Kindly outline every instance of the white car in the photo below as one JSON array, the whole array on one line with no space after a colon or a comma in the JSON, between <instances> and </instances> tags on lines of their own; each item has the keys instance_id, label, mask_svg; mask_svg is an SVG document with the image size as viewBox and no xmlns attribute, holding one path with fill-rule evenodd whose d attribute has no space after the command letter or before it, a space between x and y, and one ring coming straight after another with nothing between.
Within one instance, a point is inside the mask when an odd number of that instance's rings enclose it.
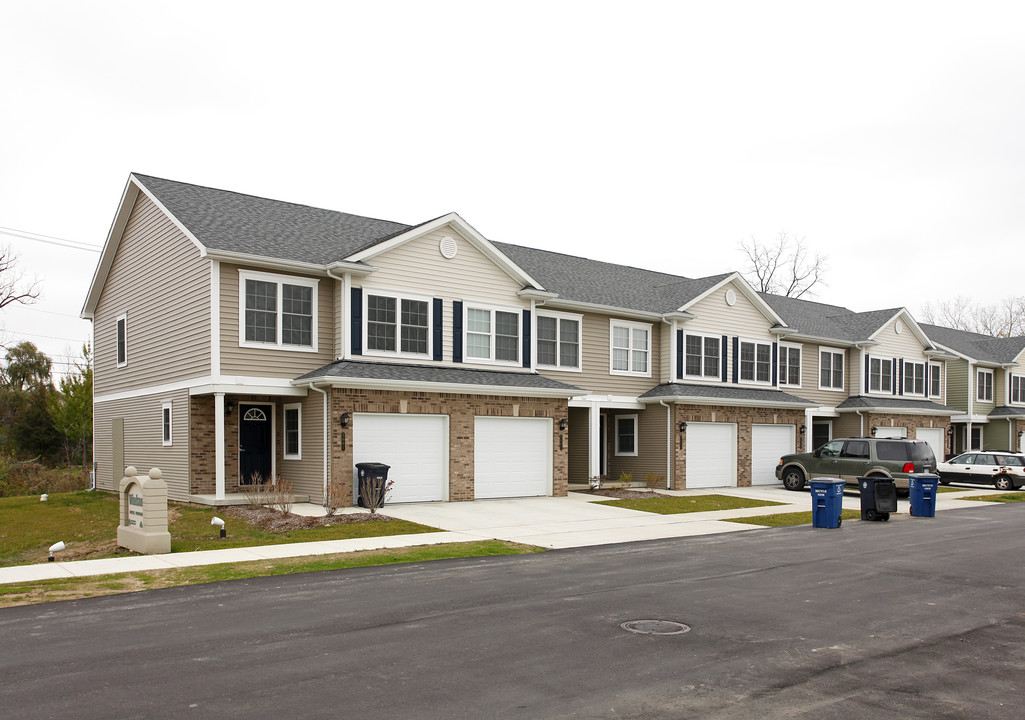
<instances>
[{"instance_id":1,"label":"white car","mask_svg":"<svg viewBox=\"0 0 1025 720\"><path fill-rule=\"evenodd\" d=\"M951 482L983 484L991 484L1001 490L1019 489L1025 485L1025 455L1017 453L994 451L971 451L937 464L936 470L940 477L941 484L947 484Z\"/></svg>"}]
</instances>

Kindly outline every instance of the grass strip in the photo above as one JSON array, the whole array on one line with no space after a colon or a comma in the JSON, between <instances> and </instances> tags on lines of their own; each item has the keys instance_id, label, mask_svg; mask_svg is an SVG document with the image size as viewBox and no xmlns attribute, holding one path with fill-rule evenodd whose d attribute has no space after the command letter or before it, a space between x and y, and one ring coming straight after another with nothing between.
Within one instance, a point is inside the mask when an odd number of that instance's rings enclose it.
<instances>
[{"instance_id":1,"label":"grass strip","mask_svg":"<svg viewBox=\"0 0 1025 720\"><path fill-rule=\"evenodd\" d=\"M1025 502L1025 492L1014 492L1010 493L1006 493L982 496L975 496L962 498L966 500L989 502L1008 503Z\"/></svg>"},{"instance_id":2,"label":"grass strip","mask_svg":"<svg viewBox=\"0 0 1025 720\"><path fill-rule=\"evenodd\" d=\"M544 552L543 548L496 540L479 541L352 552L320 556L230 563L152 571L145 571L73 578L66 578L0 585L0 607L5 607L76 599L230 580L396 564L425 562L443 559L525 554Z\"/></svg>"},{"instance_id":3,"label":"grass strip","mask_svg":"<svg viewBox=\"0 0 1025 720\"><path fill-rule=\"evenodd\" d=\"M777 506L786 504L772 501L757 500L717 494L704 495L612 500L596 503L660 514L674 514L758 507Z\"/></svg>"},{"instance_id":4,"label":"grass strip","mask_svg":"<svg viewBox=\"0 0 1025 720\"><path fill-rule=\"evenodd\" d=\"M812 510L803 512L783 513L742 518L729 518L725 521L771 527L778 527L798 525L812 525ZM842 510L841 515L841 520L853 520L860 519L860 510Z\"/></svg>"}]
</instances>

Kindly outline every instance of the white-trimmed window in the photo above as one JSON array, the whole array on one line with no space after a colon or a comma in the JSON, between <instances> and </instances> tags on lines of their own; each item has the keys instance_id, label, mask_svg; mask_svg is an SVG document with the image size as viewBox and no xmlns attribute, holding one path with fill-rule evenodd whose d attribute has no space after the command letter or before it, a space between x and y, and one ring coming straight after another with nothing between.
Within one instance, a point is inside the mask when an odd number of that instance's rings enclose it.
<instances>
[{"instance_id":1,"label":"white-trimmed window","mask_svg":"<svg viewBox=\"0 0 1025 720\"><path fill-rule=\"evenodd\" d=\"M116 364L118 368L127 366L127 314L122 314L116 318Z\"/></svg>"},{"instance_id":2,"label":"white-trimmed window","mask_svg":"<svg viewBox=\"0 0 1025 720\"><path fill-rule=\"evenodd\" d=\"M721 340L720 336L703 335L687 333L684 337L684 375L687 377L707 379L719 379L721 371Z\"/></svg>"},{"instance_id":3,"label":"white-trimmed window","mask_svg":"<svg viewBox=\"0 0 1025 720\"><path fill-rule=\"evenodd\" d=\"M468 360L512 364L520 361L521 336L521 310L467 306L465 312L465 355Z\"/></svg>"},{"instance_id":4,"label":"white-trimmed window","mask_svg":"<svg viewBox=\"0 0 1025 720\"><path fill-rule=\"evenodd\" d=\"M173 406L172 402L164 402L162 405L161 417L162 429L162 446L172 446L173 440Z\"/></svg>"},{"instance_id":5,"label":"white-trimmed window","mask_svg":"<svg viewBox=\"0 0 1025 720\"><path fill-rule=\"evenodd\" d=\"M537 365L541 367L564 370L581 370L581 329L582 315L547 312L538 312L536 319L537 344L536 349Z\"/></svg>"},{"instance_id":6,"label":"white-trimmed window","mask_svg":"<svg viewBox=\"0 0 1025 720\"><path fill-rule=\"evenodd\" d=\"M637 431L638 415L617 415L615 423L615 454L618 456L637 456Z\"/></svg>"},{"instance_id":7,"label":"white-trimmed window","mask_svg":"<svg viewBox=\"0 0 1025 720\"><path fill-rule=\"evenodd\" d=\"M765 342L739 340L739 378L741 382L771 383L771 368L772 348L771 343Z\"/></svg>"},{"instance_id":8,"label":"white-trimmed window","mask_svg":"<svg viewBox=\"0 0 1025 720\"><path fill-rule=\"evenodd\" d=\"M801 386L801 346L779 344L778 370L779 386L797 387Z\"/></svg>"},{"instance_id":9,"label":"white-trimmed window","mask_svg":"<svg viewBox=\"0 0 1025 720\"><path fill-rule=\"evenodd\" d=\"M427 298L400 295L376 290L365 290L365 347L368 354L389 354L427 356L431 354L432 325L431 300Z\"/></svg>"},{"instance_id":10,"label":"white-trimmed window","mask_svg":"<svg viewBox=\"0 0 1025 720\"><path fill-rule=\"evenodd\" d=\"M912 395L925 396L925 363L905 360L904 363L904 370L903 389L905 395Z\"/></svg>"},{"instance_id":11,"label":"white-trimmed window","mask_svg":"<svg viewBox=\"0 0 1025 720\"><path fill-rule=\"evenodd\" d=\"M944 365L941 363L935 363L929 362L929 397L942 397L942 392L943 373Z\"/></svg>"},{"instance_id":12,"label":"white-trimmed window","mask_svg":"<svg viewBox=\"0 0 1025 720\"><path fill-rule=\"evenodd\" d=\"M893 362L892 358L869 357L869 392L886 393L892 393L893 385Z\"/></svg>"},{"instance_id":13,"label":"white-trimmed window","mask_svg":"<svg viewBox=\"0 0 1025 720\"><path fill-rule=\"evenodd\" d=\"M618 320L610 320L610 373L616 375L629 375L651 377L650 352L651 325Z\"/></svg>"},{"instance_id":14,"label":"white-trimmed window","mask_svg":"<svg viewBox=\"0 0 1025 720\"><path fill-rule=\"evenodd\" d=\"M317 350L317 280L304 278L249 271L240 271L240 329L240 345L246 347L271 347L296 350L313 351Z\"/></svg>"},{"instance_id":15,"label":"white-trimmed window","mask_svg":"<svg viewBox=\"0 0 1025 720\"><path fill-rule=\"evenodd\" d=\"M842 350L820 349L819 370L819 389L844 391L844 376L845 354Z\"/></svg>"},{"instance_id":16,"label":"white-trimmed window","mask_svg":"<svg viewBox=\"0 0 1025 720\"><path fill-rule=\"evenodd\" d=\"M993 384L994 374L992 370L977 370L977 400L981 402L993 402Z\"/></svg>"},{"instance_id":17,"label":"white-trimmed window","mask_svg":"<svg viewBox=\"0 0 1025 720\"><path fill-rule=\"evenodd\" d=\"M1025 404L1025 375L1010 374L1010 402L1013 404Z\"/></svg>"},{"instance_id":18,"label":"white-trimmed window","mask_svg":"<svg viewBox=\"0 0 1025 720\"><path fill-rule=\"evenodd\" d=\"M283 405L284 419L283 425L284 439L284 459L290 459L301 460L301 441L302 423L301 403Z\"/></svg>"}]
</instances>

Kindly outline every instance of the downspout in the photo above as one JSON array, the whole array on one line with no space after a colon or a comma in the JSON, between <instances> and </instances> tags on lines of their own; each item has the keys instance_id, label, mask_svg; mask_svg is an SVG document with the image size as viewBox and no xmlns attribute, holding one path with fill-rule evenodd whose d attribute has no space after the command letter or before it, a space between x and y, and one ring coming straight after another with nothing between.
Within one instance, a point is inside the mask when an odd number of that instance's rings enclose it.
<instances>
[{"instance_id":1,"label":"downspout","mask_svg":"<svg viewBox=\"0 0 1025 720\"><path fill-rule=\"evenodd\" d=\"M328 498L329 464L330 451L329 444L329 396L327 392L317 387L312 381L308 384L310 389L320 393L324 397L323 408L323 446L324 450L323 467L323 483L324 501L326 506Z\"/></svg>"},{"instance_id":2,"label":"downspout","mask_svg":"<svg viewBox=\"0 0 1025 720\"><path fill-rule=\"evenodd\" d=\"M666 489L672 489L672 471L673 463L672 461L674 448L673 439L673 414L671 410L672 406L667 404L665 400L660 399L659 404L667 408L667 462Z\"/></svg>"},{"instance_id":3,"label":"downspout","mask_svg":"<svg viewBox=\"0 0 1025 720\"><path fill-rule=\"evenodd\" d=\"M856 413L859 417L859 437L865 437L864 428L865 426L864 421L864 417L860 410L856 410Z\"/></svg>"}]
</instances>

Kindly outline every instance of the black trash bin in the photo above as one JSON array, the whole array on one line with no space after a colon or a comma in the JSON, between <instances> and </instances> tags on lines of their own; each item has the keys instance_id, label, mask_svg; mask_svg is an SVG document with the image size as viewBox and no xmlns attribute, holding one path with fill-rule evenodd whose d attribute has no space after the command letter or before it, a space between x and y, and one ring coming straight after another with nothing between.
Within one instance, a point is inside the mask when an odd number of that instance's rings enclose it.
<instances>
[{"instance_id":1,"label":"black trash bin","mask_svg":"<svg viewBox=\"0 0 1025 720\"><path fill-rule=\"evenodd\" d=\"M861 508L861 520L875 520L888 521L891 512L897 512L897 503L896 488L893 479L886 477L857 477L860 492Z\"/></svg>"},{"instance_id":2,"label":"black trash bin","mask_svg":"<svg viewBox=\"0 0 1025 720\"><path fill-rule=\"evenodd\" d=\"M356 463L358 482L358 496L357 500L358 506L367 508L371 506L366 502L366 498L371 497L372 493L381 492L386 485L390 466L382 463L372 462ZM381 495L379 504L375 507L383 507L385 498Z\"/></svg>"}]
</instances>

